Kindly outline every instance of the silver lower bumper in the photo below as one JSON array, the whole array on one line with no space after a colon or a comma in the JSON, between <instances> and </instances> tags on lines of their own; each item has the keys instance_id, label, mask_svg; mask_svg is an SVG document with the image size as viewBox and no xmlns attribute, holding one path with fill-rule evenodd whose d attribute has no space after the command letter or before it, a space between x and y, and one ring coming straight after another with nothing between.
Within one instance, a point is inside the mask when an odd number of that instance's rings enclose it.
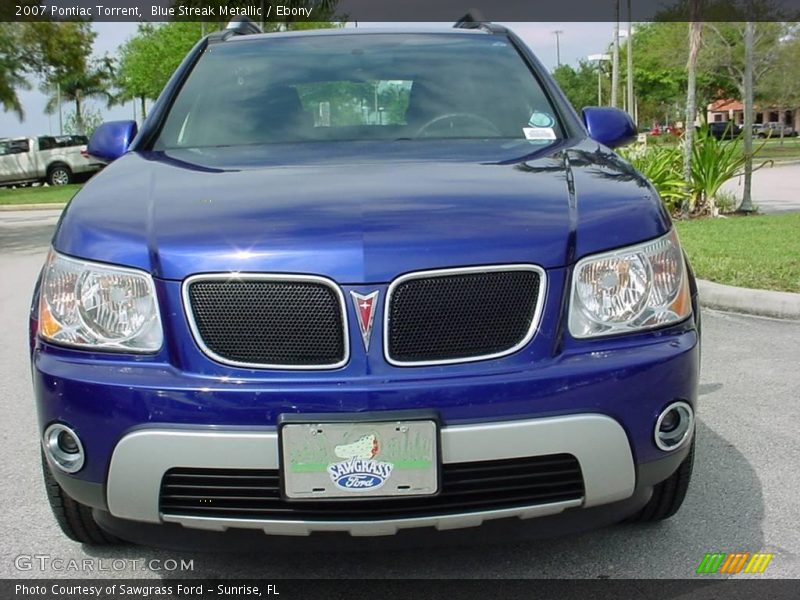
<instances>
[{"instance_id":1,"label":"silver lower bumper","mask_svg":"<svg viewBox=\"0 0 800 600\"><path fill-rule=\"evenodd\" d=\"M170 522L197 529L223 530L230 528L256 528L270 534L291 535L307 535L314 531L344 531L356 535L388 535L405 528L426 527L445 529L476 526L487 520L510 517L529 518L555 514L576 506L589 507L626 499L634 493L635 470L627 436L618 422L604 415L586 414L581 415L444 427L441 431L442 459L443 463L459 463L569 453L578 459L583 474L585 493L584 499L518 508L388 520L343 521L259 520L210 518L163 514L159 513L159 492L163 475L173 467L264 469L277 469L279 449L277 431L157 429L144 429L127 434L117 445L112 457L107 484L108 511L117 518L153 523Z\"/></svg>"}]
</instances>

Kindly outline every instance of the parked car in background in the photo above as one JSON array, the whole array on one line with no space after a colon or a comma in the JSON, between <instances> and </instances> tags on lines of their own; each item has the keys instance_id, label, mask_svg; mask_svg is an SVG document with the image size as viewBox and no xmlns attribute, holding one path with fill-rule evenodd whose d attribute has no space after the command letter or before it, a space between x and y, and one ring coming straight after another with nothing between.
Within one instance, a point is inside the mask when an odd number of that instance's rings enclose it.
<instances>
[{"instance_id":1,"label":"parked car in background","mask_svg":"<svg viewBox=\"0 0 800 600\"><path fill-rule=\"evenodd\" d=\"M12 185L45 182L51 185L65 185L74 181L76 176L92 174L104 166L97 159L90 157L87 151L87 136L40 136L0 139L0 185Z\"/></svg>"},{"instance_id":2,"label":"parked car in background","mask_svg":"<svg viewBox=\"0 0 800 600\"><path fill-rule=\"evenodd\" d=\"M757 137L764 138L782 137L793 137L797 136L797 132L792 126L778 122L766 122L768 123L756 124L753 128L753 132Z\"/></svg>"},{"instance_id":3,"label":"parked car in background","mask_svg":"<svg viewBox=\"0 0 800 600\"><path fill-rule=\"evenodd\" d=\"M719 122L710 122L708 125L708 130L710 134L717 139L734 139L741 133L742 128L732 121L723 121Z\"/></svg>"},{"instance_id":4,"label":"parked car in background","mask_svg":"<svg viewBox=\"0 0 800 600\"><path fill-rule=\"evenodd\" d=\"M673 124L669 125L654 124L649 131L650 135L655 136L671 136L678 137L682 135L683 131L682 129Z\"/></svg>"}]
</instances>

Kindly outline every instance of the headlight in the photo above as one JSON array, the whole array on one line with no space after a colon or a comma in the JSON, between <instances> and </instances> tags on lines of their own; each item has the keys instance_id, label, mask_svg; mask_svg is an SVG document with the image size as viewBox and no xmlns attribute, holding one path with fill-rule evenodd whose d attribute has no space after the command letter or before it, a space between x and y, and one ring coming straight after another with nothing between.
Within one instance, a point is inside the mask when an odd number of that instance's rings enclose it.
<instances>
[{"instance_id":1,"label":"headlight","mask_svg":"<svg viewBox=\"0 0 800 600\"><path fill-rule=\"evenodd\" d=\"M66 257L51 251L44 268L40 291L39 316L39 333L44 339L61 344L86 348L138 352L155 352L161 347L163 335L152 279L149 274L137 270L94 263Z\"/></svg>"},{"instance_id":2,"label":"headlight","mask_svg":"<svg viewBox=\"0 0 800 600\"><path fill-rule=\"evenodd\" d=\"M578 262L574 270L569 317L569 330L573 337L584 338L649 329L681 321L690 315L691 309L686 269L677 235L673 229L667 235L652 241L618 250L585 258Z\"/></svg>"}]
</instances>

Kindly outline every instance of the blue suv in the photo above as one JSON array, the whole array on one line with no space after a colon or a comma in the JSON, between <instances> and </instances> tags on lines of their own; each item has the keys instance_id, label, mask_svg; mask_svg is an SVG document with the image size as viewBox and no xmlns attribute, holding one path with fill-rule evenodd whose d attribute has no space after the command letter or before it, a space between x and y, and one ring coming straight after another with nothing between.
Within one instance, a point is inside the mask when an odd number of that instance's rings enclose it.
<instances>
[{"instance_id":1,"label":"blue suv","mask_svg":"<svg viewBox=\"0 0 800 600\"><path fill-rule=\"evenodd\" d=\"M244 20L201 40L174 74L138 133L134 122L107 122L94 133L89 152L112 163L73 198L60 220L32 302L30 344L46 484L53 512L66 536L89 545L136 539L147 523L168 536L179 531L249 529L279 536L341 531L358 536L385 535L412 528L457 529L501 519L588 515L650 521L668 518L680 508L691 476L699 366L700 325L695 282L672 223L652 185L611 150L635 138L633 121L618 109L589 107L578 117L543 66L513 33L497 25L472 23L449 29L302 31L264 35Z\"/></svg>"}]
</instances>

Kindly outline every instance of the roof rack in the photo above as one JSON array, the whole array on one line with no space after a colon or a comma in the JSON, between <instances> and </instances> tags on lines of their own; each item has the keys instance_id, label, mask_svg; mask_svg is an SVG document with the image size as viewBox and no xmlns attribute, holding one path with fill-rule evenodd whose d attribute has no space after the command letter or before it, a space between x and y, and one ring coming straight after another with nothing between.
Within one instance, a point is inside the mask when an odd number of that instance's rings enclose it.
<instances>
[{"instance_id":1,"label":"roof rack","mask_svg":"<svg viewBox=\"0 0 800 600\"><path fill-rule=\"evenodd\" d=\"M262 29L253 21L248 16L235 16L226 26L226 30L233 31L239 35L246 35L263 33Z\"/></svg>"},{"instance_id":2,"label":"roof rack","mask_svg":"<svg viewBox=\"0 0 800 600\"><path fill-rule=\"evenodd\" d=\"M232 18L223 30L214 32L208 36L210 42L217 42L224 41L233 36L258 34L263 33L262 29L253 21L247 16L242 15Z\"/></svg>"},{"instance_id":3,"label":"roof rack","mask_svg":"<svg viewBox=\"0 0 800 600\"><path fill-rule=\"evenodd\" d=\"M481 12L473 8L457 21L456 21L452 28L467 29L478 29L486 31L490 33L506 33L508 29L500 25L492 23L485 18Z\"/></svg>"}]
</instances>

